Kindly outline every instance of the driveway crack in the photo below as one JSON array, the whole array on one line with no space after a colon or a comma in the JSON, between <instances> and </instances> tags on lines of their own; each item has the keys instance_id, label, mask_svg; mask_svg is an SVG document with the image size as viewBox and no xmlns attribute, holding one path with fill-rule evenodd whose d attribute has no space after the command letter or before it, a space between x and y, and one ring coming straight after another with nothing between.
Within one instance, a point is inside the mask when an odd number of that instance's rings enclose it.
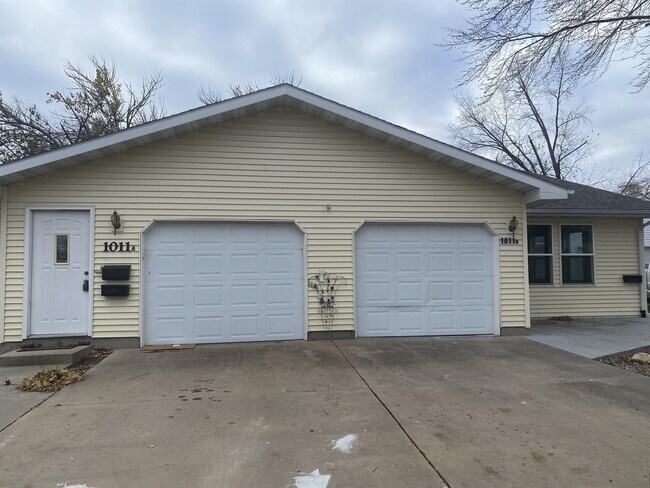
<instances>
[{"instance_id":1,"label":"driveway crack","mask_svg":"<svg viewBox=\"0 0 650 488\"><path fill-rule=\"evenodd\" d=\"M396 417L390 409L374 390L359 371L334 340L330 340L342 356L359 377L373 395L389 415L412 444L418 451L421 456L432 469L444 484L445 484L446 488L451 488L450 484L429 458L426 454Z\"/></svg>"}]
</instances>

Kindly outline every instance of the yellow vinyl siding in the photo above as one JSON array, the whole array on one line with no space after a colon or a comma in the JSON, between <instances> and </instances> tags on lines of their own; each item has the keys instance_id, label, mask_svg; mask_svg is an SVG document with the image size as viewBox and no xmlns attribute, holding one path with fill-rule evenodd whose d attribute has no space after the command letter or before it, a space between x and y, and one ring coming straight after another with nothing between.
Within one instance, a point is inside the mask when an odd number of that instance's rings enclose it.
<instances>
[{"instance_id":1,"label":"yellow vinyl siding","mask_svg":"<svg viewBox=\"0 0 650 488\"><path fill-rule=\"evenodd\" d=\"M635 283L624 283L622 278L624 274L640 274L639 259L638 236L641 220L632 218L551 218L529 217L528 224L553 224L553 285L530 285L530 301L531 317L571 316L607 316L640 315L640 285ZM560 224L593 224L594 241L595 285L562 285L560 247Z\"/></svg>"},{"instance_id":2,"label":"yellow vinyl siding","mask_svg":"<svg viewBox=\"0 0 650 488\"><path fill-rule=\"evenodd\" d=\"M55 206L86 205L95 207L94 337L139 336L139 253L103 253L103 241L131 241L140 252L139 232L153 219L294 219L307 233L308 274L324 270L345 276L349 284L339 291L336 330L353 329L353 231L365 220L440 221L487 221L501 235L508 235L507 224L514 213L521 218L522 194L421 158L289 108L277 108L269 111L13 185L9 187L6 298L6 341L21 339L25 209L30 206ZM526 326L525 302L524 261L523 246L501 246L501 306L502 326ZM106 299L100 296L100 267L112 263L132 264L131 295L128 299ZM314 295L308 294L310 330L322 330ZM125 221L125 231L113 237L109 218L116 209ZM328 202L333 207L330 213L324 209Z\"/></svg>"}]
</instances>

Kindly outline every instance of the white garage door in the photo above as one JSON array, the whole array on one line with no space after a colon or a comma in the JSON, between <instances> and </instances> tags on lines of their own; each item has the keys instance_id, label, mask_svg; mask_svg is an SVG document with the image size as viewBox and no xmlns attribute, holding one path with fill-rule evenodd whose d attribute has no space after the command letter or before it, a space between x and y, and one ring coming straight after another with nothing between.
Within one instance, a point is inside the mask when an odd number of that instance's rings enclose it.
<instances>
[{"instance_id":1,"label":"white garage door","mask_svg":"<svg viewBox=\"0 0 650 488\"><path fill-rule=\"evenodd\" d=\"M295 225L286 223L233 223L198 222L194 223L157 223L146 233L144 261L145 297L145 344L232 342L299 339L304 338L303 235Z\"/></svg>"},{"instance_id":2,"label":"white garage door","mask_svg":"<svg viewBox=\"0 0 650 488\"><path fill-rule=\"evenodd\" d=\"M394 224L365 224L356 234L356 312L357 332L358 336L409 336L432 335L490 334L495 331L492 237L483 225Z\"/></svg>"}]
</instances>

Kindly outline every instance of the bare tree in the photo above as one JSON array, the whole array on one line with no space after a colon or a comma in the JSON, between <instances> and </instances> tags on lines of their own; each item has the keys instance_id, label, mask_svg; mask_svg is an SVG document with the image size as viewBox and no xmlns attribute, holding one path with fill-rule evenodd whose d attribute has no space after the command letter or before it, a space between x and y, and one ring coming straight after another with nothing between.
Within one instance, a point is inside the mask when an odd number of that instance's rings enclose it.
<instances>
[{"instance_id":1,"label":"bare tree","mask_svg":"<svg viewBox=\"0 0 650 488\"><path fill-rule=\"evenodd\" d=\"M46 103L57 107L51 113L43 114L35 104L28 104L16 98L8 102L0 95L0 163L15 160L128 128L164 116L164 111L155 98L163 83L160 75L145 76L138 87L120 81L114 64L108 64L105 60L92 56L90 60L92 67L88 72L78 65L64 60L64 71L72 86L65 91L55 91L47 94Z\"/></svg>"},{"instance_id":2,"label":"bare tree","mask_svg":"<svg viewBox=\"0 0 650 488\"><path fill-rule=\"evenodd\" d=\"M501 86L490 99L481 101L461 91L456 93L455 98L460 112L456 120L447 127L457 144L464 149L483 154L509 166L533 173L564 179L576 171L580 165L591 157L593 149L593 139L588 129L590 108L585 102L566 108L572 94L570 87L566 84L563 70L559 68L550 76L541 80L527 79L520 75L509 85Z\"/></svg>"},{"instance_id":3,"label":"bare tree","mask_svg":"<svg viewBox=\"0 0 650 488\"><path fill-rule=\"evenodd\" d=\"M623 173L621 179L616 185L615 190L622 194L646 199L650 199L650 157L642 151L637 157L636 161L634 166Z\"/></svg>"},{"instance_id":4,"label":"bare tree","mask_svg":"<svg viewBox=\"0 0 650 488\"><path fill-rule=\"evenodd\" d=\"M449 29L445 46L449 48L461 48L464 61L470 62L460 84L479 79L488 95L492 95L501 83L520 74L526 76L535 71L542 71L554 66L570 54L570 61L565 63L567 83L571 84L601 76L616 55L621 59L632 59L635 63L636 73L632 81L633 88L638 91L644 88L650 80L650 1L646 0L460 0L470 12L467 28Z\"/></svg>"},{"instance_id":5,"label":"bare tree","mask_svg":"<svg viewBox=\"0 0 650 488\"><path fill-rule=\"evenodd\" d=\"M243 83L229 83L226 90L227 95L224 99L221 90L215 88L210 84L207 87L201 86L198 93L199 100L206 105L222 101L226 98L237 97L260 90L265 88L282 84L290 84L296 86L300 86L302 82L302 75L297 76L293 70L285 72L279 72L272 75L266 84L255 81Z\"/></svg>"}]
</instances>

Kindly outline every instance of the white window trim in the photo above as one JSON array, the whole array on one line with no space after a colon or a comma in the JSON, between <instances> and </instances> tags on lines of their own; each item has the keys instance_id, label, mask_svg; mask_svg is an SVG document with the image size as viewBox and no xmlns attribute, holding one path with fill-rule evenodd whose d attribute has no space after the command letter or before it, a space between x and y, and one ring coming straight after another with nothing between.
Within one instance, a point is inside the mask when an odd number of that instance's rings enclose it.
<instances>
[{"instance_id":1,"label":"white window trim","mask_svg":"<svg viewBox=\"0 0 650 488\"><path fill-rule=\"evenodd\" d=\"M527 257L536 256L551 257L551 281L548 283L534 283L528 282L529 286L538 286L542 287L555 286L555 260L554 256L555 246L554 244L555 240L555 230L553 224L539 223L527 223L526 233L528 231L528 227L533 226L545 226L550 227L551 231L550 235L551 253L528 253L528 249L526 247ZM528 267L528 262L526 264ZM530 276L530 269L529 274Z\"/></svg>"},{"instance_id":2,"label":"white window trim","mask_svg":"<svg viewBox=\"0 0 650 488\"><path fill-rule=\"evenodd\" d=\"M559 248L560 258L559 262L560 268L560 281L562 286L574 287L577 286L596 286L596 268L595 257L596 253L595 238L595 231L594 224L582 223L567 223L565 224L560 224L559 241ZM591 227L592 245L592 253L585 253L575 254L569 253L565 254L562 250L562 227L567 227L576 226L587 226ZM565 283L563 279L563 256L581 257L579 256L590 256L592 265L592 277L593 279L591 283Z\"/></svg>"}]
</instances>

